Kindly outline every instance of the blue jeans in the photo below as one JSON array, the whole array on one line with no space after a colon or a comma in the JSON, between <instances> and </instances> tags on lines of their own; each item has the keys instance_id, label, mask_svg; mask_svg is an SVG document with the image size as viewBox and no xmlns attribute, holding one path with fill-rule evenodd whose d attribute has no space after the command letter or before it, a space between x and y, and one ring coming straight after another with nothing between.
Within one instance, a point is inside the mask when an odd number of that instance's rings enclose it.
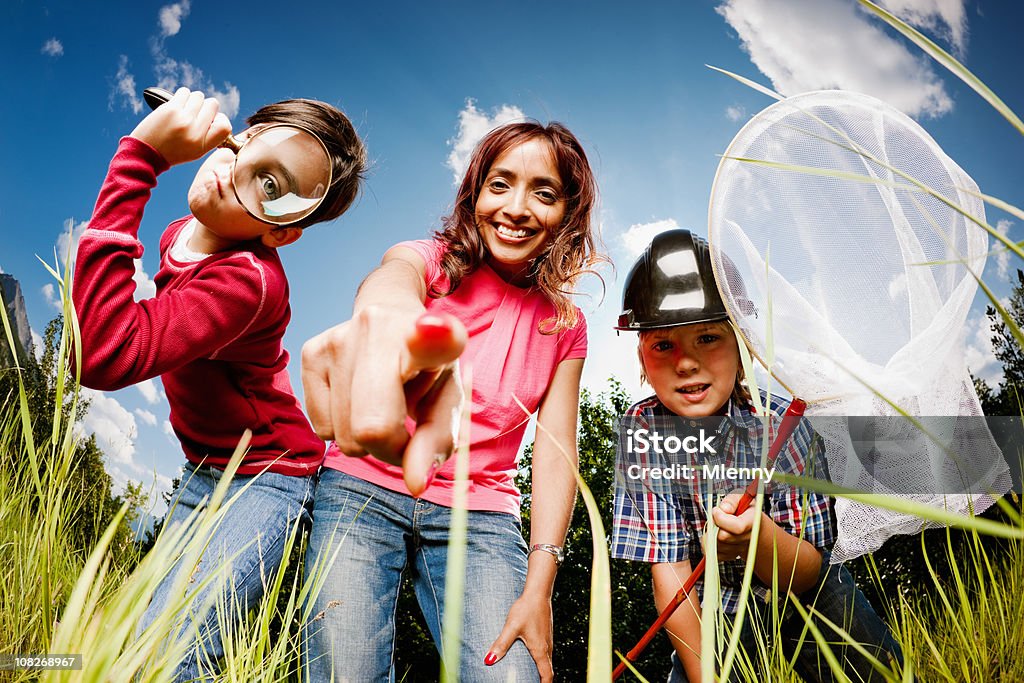
<instances>
[{"instance_id":1,"label":"blue jeans","mask_svg":"<svg viewBox=\"0 0 1024 683\"><path fill-rule=\"evenodd\" d=\"M304 680L313 683L324 681L363 683L394 680L395 614L403 572L409 571L420 608L439 652L445 599L447 548L451 509L386 489L326 467L321 471L306 562L307 581L319 569L326 572L322 588L315 597L310 620L305 625ZM525 588L527 553L518 517L504 513L469 511L468 518L463 624L461 634L460 679L469 682L538 681L538 671L526 647L518 640L500 662L488 668L482 661L502 629L509 609Z\"/></svg>"},{"instance_id":2,"label":"blue jeans","mask_svg":"<svg viewBox=\"0 0 1024 683\"><path fill-rule=\"evenodd\" d=\"M286 542L296 523L309 524L316 476L300 477L265 472L254 476L235 476L229 485L226 502L247 485L249 486L232 505L213 535L185 590L195 598L187 604L190 610L197 610L197 614L184 615L184 622L177 635L193 639L176 671L176 681L186 681L216 674L224 651L216 605L203 613L202 608L225 583L214 580L200 590L191 590L190 586L200 586L206 577L237 553L226 583L235 589L226 596L228 605L239 605L225 616L232 627L242 624L249 610L258 603L281 563ZM193 511L206 505L223 474L221 470L187 463L179 486L172 497L165 526L170 529L183 523ZM171 594L175 578L183 568L180 559L159 585L138 626L139 634L152 623L169 605L180 601L184 596Z\"/></svg>"},{"instance_id":3,"label":"blue jeans","mask_svg":"<svg viewBox=\"0 0 1024 683\"><path fill-rule=\"evenodd\" d=\"M864 645L865 649L887 666L892 666L890 661L903 662L901 649L890 630L855 583L853 576L844 565L829 565L829 552L824 552L817 584L799 596L803 605L814 609L831 622L845 629L853 641ZM804 635L805 623L793 607L787 607L779 630L783 651L789 658L800 648L793 669L807 682L831 683L838 680L821 654L817 642L809 631ZM856 681L883 680L866 659L848 645L824 622L815 618L815 623L848 677ZM753 616L749 611L740 635L740 647L753 656L758 652L751 621ZM685 683L687 678L677 655L673 652L669 683ZM765 624L770 617L770 612L766 605L755 606L761 613L760 623ZM741 680L734 665L732 680Z\"/></svg>"}]
</instances>

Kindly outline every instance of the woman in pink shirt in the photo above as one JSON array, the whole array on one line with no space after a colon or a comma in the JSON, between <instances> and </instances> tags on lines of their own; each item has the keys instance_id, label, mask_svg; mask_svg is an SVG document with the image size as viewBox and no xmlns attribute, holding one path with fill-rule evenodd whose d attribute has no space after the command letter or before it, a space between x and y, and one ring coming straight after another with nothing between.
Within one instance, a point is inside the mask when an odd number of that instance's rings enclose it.
<instances>
[{"instance_id":1,"label":"woman in pink shirt","mask_svg":"<svg viewBox=\"0 0 1024 683\"><path fill-rule=\"evenodd\" d=\"M552 624L551 593L575 499L576 429L580 378L587 345L585 319L570 297L578 278L602 258L595 251L591 217L597 188L582 145L563 125L510 124L491 131L477 146L457 196L455 208L433 240L401 243L391 248L357 294L353 319L309 341L303 351L304 381L311 420L321 435L336 438L326 457L317 493L306 567L326 566L324 581L306 628L310 680L393 681L395 611L402 574L408 570L431 634L440 648L455 461L444 461L452 448L452 422L459 398L459 375L471 368L471 410L470 461L464 621L459 666L462 681L551 680ZM529 418L536 411L539 426L534 444L530 549L524 543L520 523L520 495L514 484L517 456ZM458 365L448 364L465 343Z\"/></svg>"}]
</instances>

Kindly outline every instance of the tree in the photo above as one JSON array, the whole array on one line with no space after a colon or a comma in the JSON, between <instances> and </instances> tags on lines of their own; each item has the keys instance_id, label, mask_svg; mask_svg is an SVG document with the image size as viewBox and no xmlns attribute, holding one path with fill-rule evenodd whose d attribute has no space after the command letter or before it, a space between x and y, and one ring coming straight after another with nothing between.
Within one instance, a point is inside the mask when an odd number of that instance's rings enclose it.
<instances>
[{"instance_id":1,"label":"tree","mask_svg":"<svg viewBox=\"0 0 1024 683\"><path fill-rule=\"evenodd\" d=\"M43 353L39 361L30 355L21 360L21 372L10 366L10 355L3 358L0 366L8 365L0 371L0 422L16 432L13 443L26 443L20 416L19 384L25 388L33 442L41 455L39 463L40 476L45 478L51 467L51 458L45 456L51 452L54 421L59 420L64 426L60 433L73 427L68 424L73 398L77 390L72 373L59 371L66 360L61 358L59 348L63 322L59 317L47 325L44 336ZM72 454L66 482L79 508L65 532L71 536L73 547L87 554L107 528L124 502L129 502L129 512L120 524L111 546L116 550L116 559L130 566L138 558L130 525L146 502L140 484L130 485L122 495L112 493L113 482L103 465L103 454L93 436L77 441ZM15 470L28 467L29 463L21 451L0 452L0 463ZM87 401L78 401L76 416L80 422L89 407Z\"/></svg>"},{"instance_id":2,"label":"tree","mask_svg":"<svg viewBox=\"0 0 1024 683\"><path fill-rule=\"evenodd\" d=\"M993 390L984 380L973 378L985 415L1020 416L1024 394L1024 351L1014 335L993 306L988 306L986 312L992 333L991 340L995 357L1000 361L1003 367L1003 379L997 389ZM1014 324L1020 329L1024 329L1024 271L1017 269L1017 281L1012 290L1006 310Z\"/></svg>"}]
</instances>

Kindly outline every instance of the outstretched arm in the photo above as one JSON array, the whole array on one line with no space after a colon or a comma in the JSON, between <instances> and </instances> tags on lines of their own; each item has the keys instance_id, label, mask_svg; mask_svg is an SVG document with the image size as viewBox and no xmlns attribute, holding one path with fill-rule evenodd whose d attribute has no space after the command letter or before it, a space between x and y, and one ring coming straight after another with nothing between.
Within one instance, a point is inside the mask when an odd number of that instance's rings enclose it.
<instances>
[{"instance_id":1,"label":"outstretched arm","mask_svg":"<svg viewBox=\"0 0 1024 683\"><path fill-rule=\"evenodd\" d=\"M462 393L455 361L466 344L466 329L453 317L426 314L425 262L416 251L397 245L386 253L380 266L365 279L356 297L353 318L314 337L302 347L302 374L307 410L315 430L322 438L335 440L343 453L356 457L368 453L393 464L402 464L408 489L416 496L424 490L436 466L451 454ZM407 414L418 420L415 434L410 438L404 424Z\"/></svg>"}]
</instances>

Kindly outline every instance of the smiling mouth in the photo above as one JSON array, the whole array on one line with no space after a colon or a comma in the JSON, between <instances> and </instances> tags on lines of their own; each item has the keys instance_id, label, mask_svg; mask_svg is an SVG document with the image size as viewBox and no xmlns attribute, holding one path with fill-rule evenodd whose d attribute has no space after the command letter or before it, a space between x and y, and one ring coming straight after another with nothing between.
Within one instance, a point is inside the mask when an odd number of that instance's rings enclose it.
<instances>
[{"instance_id":1,"label":"smiling mouth","mask_svg":"<svg viewBox=\"0 0 1024 683\"><path fill-rule=\"evenodd\" d=\"M696 395L701 393L710 388L711 384L695 384L678 388L675 392L689 395Z\"/></svg>"},{"instance_id":2,"label":"smiling mouth","mask_svg":"<svg viewBox=\"0 0 1024 683\"><path fill-rule=\"evenodd\" d=\"M523 239L531 237L536 234L537 231L524 228L513 228L500 224L494 224L495 231L501 236L510 239Z\"/></svg>"}]
</instances>

